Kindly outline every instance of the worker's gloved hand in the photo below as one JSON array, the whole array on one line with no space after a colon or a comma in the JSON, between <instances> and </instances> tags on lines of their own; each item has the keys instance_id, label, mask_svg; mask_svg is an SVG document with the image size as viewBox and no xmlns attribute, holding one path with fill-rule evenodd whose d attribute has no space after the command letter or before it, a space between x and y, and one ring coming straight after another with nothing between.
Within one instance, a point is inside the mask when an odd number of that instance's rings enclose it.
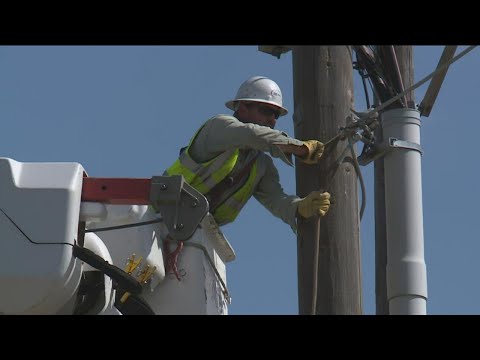
<instances>
[{"instance_id":1,"label":"worker's gloved hand","mask_svg":"<svg viewBox=\"0 0 480 360\"><path fill-rule=\"evenodd\" d=\"M330 194L327 192L313 191L299 202L297 210L300 215L305 218L309 218L314 215L324 216L328 212L330 204Z\"/></svg>"},{"instance_id":2,"label":"worker's gloved hand","mask_svg":"<svg viewBox=\"0 0 480 360\"><path fill-rule=\"evenodd\" d=\"M318 163L319 160L323 154L324 150L324 145L322 142L315 140L308 140L303 142L303 145L307 147L308 149L308 155L304 158L299 158L301 161L307 164L314 164Z\"/></svg>"}]
</instances>

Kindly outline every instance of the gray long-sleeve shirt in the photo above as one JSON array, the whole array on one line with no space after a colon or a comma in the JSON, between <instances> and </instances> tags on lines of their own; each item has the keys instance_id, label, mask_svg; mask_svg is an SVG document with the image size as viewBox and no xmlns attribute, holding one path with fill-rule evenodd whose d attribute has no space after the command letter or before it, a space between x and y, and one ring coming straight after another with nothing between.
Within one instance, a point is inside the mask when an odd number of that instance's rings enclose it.
<instances>
[{"instance_id":1,"label":"gray long-sleeve shirt","mask_svg":"<svg viewBox=\"0 0 480 360\"><path fill-rule=\"evenodd\" d=\"M290 225L293 231L296 231L296 212L299 200L298 196L286 194L280 184L278 172L270 156L262 152L268 152L271 156L279 158L287 164L293 166L291 155L283 153L277 145L282 144L303 145L302 141L289 137L286 133L263 126L249 123L244 123L232 116L221 114L209 119L197 135L189 150L190 156L197 162L206 162L221 153L229 149L237 148L241 150L236 166L232 171L232 175L241 170L257 152L252 150L261 151L258 161L258 173L263 175L255 188L253 196L274 215Z\"/></svg>"}]
</instances>

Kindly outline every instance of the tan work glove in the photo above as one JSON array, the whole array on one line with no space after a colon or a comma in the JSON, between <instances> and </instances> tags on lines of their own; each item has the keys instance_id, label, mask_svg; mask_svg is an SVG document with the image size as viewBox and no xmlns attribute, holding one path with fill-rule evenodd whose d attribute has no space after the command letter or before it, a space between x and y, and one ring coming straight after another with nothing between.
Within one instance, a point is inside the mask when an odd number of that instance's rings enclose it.
<instances>
[{"instance_id":1,"label":"tan work glove","mask_svg":"<svg viewBox=\"0 0 480 360\"><path fill-rule=\"evenodd\" d=\"M308 149L308 155L304 158L299 158L301 161L307 164L314 164L318 163L319 160L323 154L324 150L324 145L322 142L315 140L308 140L303 142L303 146L304 144Z\"/></svg>"},{"instance_id":2,"label":"tan work glove","mask_svg":"<svg viewBox=\"0 0 480 360\"><path fill-rule=\"evenodd\" d=\"M314 215L318 215L323 216L328 212L330 204L330 194L327 192L313 191L299 202L297 210L300 215L305 218L309 218Z\"/></svg>"}]
</instances>

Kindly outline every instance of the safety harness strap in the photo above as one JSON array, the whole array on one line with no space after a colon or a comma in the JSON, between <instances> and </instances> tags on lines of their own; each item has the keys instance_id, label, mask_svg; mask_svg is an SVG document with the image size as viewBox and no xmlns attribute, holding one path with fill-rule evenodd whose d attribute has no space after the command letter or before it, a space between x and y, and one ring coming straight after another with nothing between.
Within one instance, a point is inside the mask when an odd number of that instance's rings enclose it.
<instances>
[{"instance_id":1,"label":"safety harness strap","mask_svg":"<svg viewBox=\"0 0 480 360\"><path fill-rule=\"evenodd\" d=\"M235 177L231 176L227 176L220 182L216 185L205 195L209 202L209 212L213 214L213 213L220 204L219 202L222 198L222 194L228 189L233 187L240 183L241 180L250 172L251 168L259 156L258 152Z\"/></svg>"}]
</instances>

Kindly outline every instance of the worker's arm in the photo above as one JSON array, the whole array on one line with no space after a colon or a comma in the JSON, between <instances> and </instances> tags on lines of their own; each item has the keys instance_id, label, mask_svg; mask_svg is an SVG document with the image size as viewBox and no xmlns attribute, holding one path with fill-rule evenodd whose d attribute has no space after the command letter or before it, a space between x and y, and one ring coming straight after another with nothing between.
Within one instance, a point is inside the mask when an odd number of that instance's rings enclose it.
<instances>
[{"instance_id":1,"label":"worker's arm","mask_svg":"<svg viewBox=\"0 0 480 360\"><path fill-rule=\"evenodd\" d=\"M304 145L302 144L301 146L295 145L289 145L277 144L281 151L285 153L290 153L301 158L305 158L308 154L309 153L308 148Z\"/></svg>"},{"instance_id":2,"label":"worker's arm","mask_svg":"<svg viewBox=\"0 0 480 360\"><path fill-rule=\"evenodd\" d=\"M300 146L288 145L276 145L284 152L288 152L292 153L298 157L301 161L307 164L315 164L319 161L323 154L325 146L322 142L315 140L308 140L303 142L303 146L299 147Z\"/></svg>"},{"instance_id":3,"label":"worker's arm","mask_svg":"<svg viewBox=\"0 0 480 360\"><path fill-rule=\"evenodd\" d=\"M296 220L297 210L298 204L302 199L294 195L289 195L285 193L280 183L278 171L274 165L272 159L267 155L259 156L260 166L265 167L265 171L264 175L258 184L253 195L265 208L275 216L281 219L286 223L289 224L293 231L296 232L297 225Z\"/></svg>"},{"instance_id":4,"label":"worker's arm","mask_svg":"<svg viewBox=\"0 0 480 360\"><path fill-rule=\"evenodd\" d=\"M204 162L211 159L223 151L234 148L253 149L268 152L274 157L279 158L289 165L293 165L290 153L301 157L305 157L309 149L305 146L303 141L289 137L285 132L254 124L241 122L233 116L225 115L218 115L208 121L197 136L190 149L190 155L198 162Z\"/></svg>"},{"instance_id":5,"label":"worker's arm","mask_svg":"<svg viewBox=\"0 0 480 360\"><path fill-rule=\"evenodd\" d=\"M264 174L257 186L253 195L259 202L275 216L281 219L291 227L294 232L296 232L297 226L297 219L300 217L307 219L315 215L323 216L328 212L330 205L330 194L327 192L317 191L313 191L304 198L293 195L289 195L285 193L280 183L278 172L272 160L269 156L263 154L258 160L262 163L258 165L265 169Z\"/></svg>"}]
</instances>

